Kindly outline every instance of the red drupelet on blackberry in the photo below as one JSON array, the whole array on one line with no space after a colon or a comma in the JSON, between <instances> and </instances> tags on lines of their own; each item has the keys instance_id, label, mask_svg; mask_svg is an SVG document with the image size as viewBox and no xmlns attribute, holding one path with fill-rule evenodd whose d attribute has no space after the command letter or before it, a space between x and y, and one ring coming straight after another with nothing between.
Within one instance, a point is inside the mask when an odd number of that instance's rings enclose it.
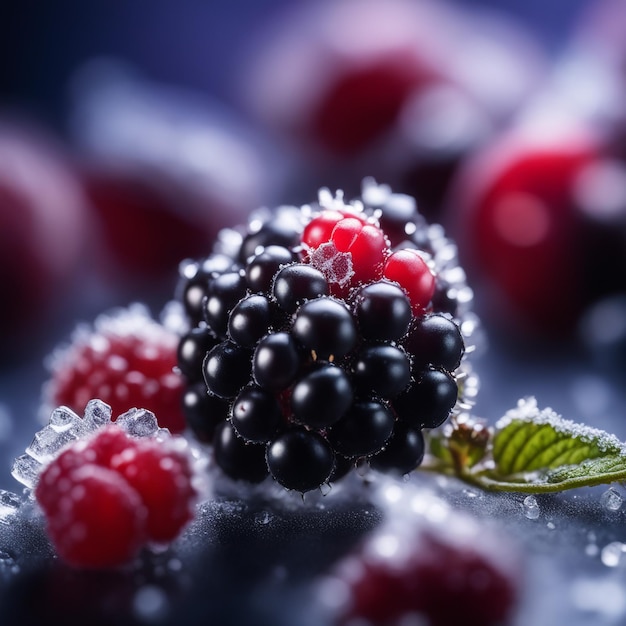
<instances>
[{"instance_id":1,"label":"red drupelet on blackberry","mask_svg":"<svg viewBox=\"0 0 626 626\"><path fill-rule=\"evenodd\" d=\"M465 360L466 343L478 325L469 310L472 296L452 243L438 226L428 226L411 199L366 179L362 197L346 204L341 196L321 189L317 203L299 208L285 206L253 213L246 228L223 231L207 259L183 263L178 293L191 327L181 339L178 366L190 386L183 402L189 426L203 442L212 437L215 462L231 479L260 483L268 473L285 488L304 492L341 479L354 464L370 461L375 470L405 474L419 466L424 454L423 428L436 427L471 403L459 390L458 381L472 375ZM446 302L443 310L435 302Z\"/></svg>"}]
</instances>

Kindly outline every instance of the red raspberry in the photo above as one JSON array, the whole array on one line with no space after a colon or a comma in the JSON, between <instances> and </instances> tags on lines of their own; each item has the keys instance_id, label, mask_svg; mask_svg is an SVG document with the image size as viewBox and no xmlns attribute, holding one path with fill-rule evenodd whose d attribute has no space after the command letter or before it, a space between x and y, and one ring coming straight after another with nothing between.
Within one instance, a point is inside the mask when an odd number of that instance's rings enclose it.
<instances>
[{"instance_id":1,"label":"red raspberry","mask_svg":"<svg viewBox=\"0 0 626 626\"><path fill-rule=\"evenodd\" d=\"M511 616L517 593L515 582L509 571L505 571L495 560L468 545L458 545L428 532L415 545L402 547L410 552L400 564L391 560L366 557L358 569L358 573L350 583L350 607L342 618L349 624L356 617L377 625L398 624L404 615L417 614L426 618L425 622L432 626L448 626L452 624L463 624L469 626L491 626L506 624Z\"/></svg>"},{"instance_id":2,"label":"red raspberry","mask_svg":"<svg viewBox=\"0 0 626 626\"><path fill-rule=\"evenodd\" d=\"M0 120L0 278L8 305L0 307L0 350L6 356L13 354L24 355L26 349L37 348L43 326L36 321L61 311L63 302L80 268L90 227L89 213L64 151L40 128L12 120L3 116ZM19 345L19 352L13 350Z\"/></svg>"},{"instance_id":3,"label":"red raspberry","mask_svg":"<svg viewBox=\"0 0 626 626\"><path fill-rule=\"evenodd\" d=\"M60 557L72 565L87 568L102 568L123 564L135 557L145 540L145 509L137 492L117 472L92 464L87 464L62 473L66 489L56 491L57 502L53 507L47 506L47 529ZM43 507L45 489L51 479L46 477L47 469L42 476L42 486L37 489L38 498Z\"/></svg>"},{"instance_id":4,"label":"red raspberry","mask_svg":"<svg viewBox=\"0 0 626 626\"><path fill-rule=\"evenodd\" d=\"M140 495L148 514L146 531L149 539L156 542L169 542L178 535L181 529L193 516L193 505L196 495L191 483L191 470L187 458L174 450L163 450L163 446L155 441L146 440L141 442L136 448L129 448L114 459L112 466Z\"/></svg>"},{"instance_id":5,"label":"red raspberry","mask_svg":"<svg viewBox=\"0 0 626 626\"><path fill-rule=\"evenodd\" d=\"M383 270L383 277L396 282L408 293L414 315L421 315L430 303L435 291L435 277L418 251L413 249L401 249L392 253L385 263Z\"/></svg>"},{"instance_id":6,"label":"red raspberry","mask_svg":"<svg viewBox=\"0 0 626 626\"><path fill-rule=\"evenodd\" d=\"M55 353L51 361L51 379L44 388L45 404L51 406L64 405L81 414L90 398L99 398L111 406L113 415L117 416L132 408L143 407L155 413L161 427L167 428L175 434L184 431L185 422L181 407L183 382L174 369L177 363L177 350L179 338L160 324L153 320L144 308L137 305L113 314L100 316L92 329L78 329L68 347Z\"/></svg>"},{"instance_id":7,"label":"red raspberry","mask_svg":"<svg viewBox=\"0 0 626 626\"><path fill-rule=\"evenodd\" d=\"M115 425L100 428L92 438L78 441L67 448L42 471L35 489L35 497L44 512L50 537L59 555L71 565L88 568L110 567L124 564L133 558L144 544L151 541L162 543L172 541L192 518L197 492L193 485L193 470L188 457L169 440L161 441L132 437Z\"/></svg>"}]
</instances>

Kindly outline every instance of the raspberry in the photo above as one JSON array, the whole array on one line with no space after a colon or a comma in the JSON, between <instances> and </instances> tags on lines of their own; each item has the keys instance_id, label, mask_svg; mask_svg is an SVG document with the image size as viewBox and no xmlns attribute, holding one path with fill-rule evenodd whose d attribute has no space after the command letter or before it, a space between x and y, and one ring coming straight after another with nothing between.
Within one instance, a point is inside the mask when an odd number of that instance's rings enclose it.
<instances>
[{"instance_id":1,"label":"raspberry","mask_svg":"<svg viewBox=\"0 0 626 626\"><path fill-rule=\"evenodd\" d=\"M327 481L338 481L361 459L389 472L408 473L420 464L425 449L421 428L438 426L456 409L466 333L460 334L462 320L470 332L477 324L469 312L470 295L456 260L456 247L436 228L429 227L406 196L397 201L391 191L366 180L362 197L346 205L340 192L334 197L322 189L318 205L280 208L252 215L247 228L223 232L211 255L182 267L178 291L192 328L180 339L180 368L188 385L185 402L188 424L202 441L211 441L217 466L232 479L260 483L268 474L285 488L306 492ZM383 207L399 204L403 210L386 215L395 235L405 233L401 248L391 249L378 219ZM436 308L434 294L447 304L444 312ZM411 215L409 223L400 225L401 215ZM203 294L204 306L196 307L199 294ZM424 406L410 406L417 397ZM197 289L192 302L188 295Z\"/></svg>"},{"instance_id":2,"label":"raspberry","mask_svg":"<svg viewBox=\"0 0 626 626\"><path fill-rule=\"evenodd\" d=\"M174 370L178 359L179 337L152 319L145 308L140 305L134 305L128 308L98 317L92 327L80 327L74 332L70 344L54 352L49 362L50 378L43 390L45 407L64 405L81 414L91 398L100 398L111 406L114 415L119 415L134 407L145 407L157 415L161 425L176 434L185 429L185 419L181 409L181 399L183 391L183 380ZM181 347L181 351L188 352L188 348Z\"/></svg>"},{"instance_id":3,"label":"raspberry","mask_svg":"<svg viewBox=\"0 0 626 626\"><path fill-rule=\"evenodd\" d=\"M495 561L468 545L463 547L452 544L433 534L424 534L414 546L402 546L411 551L399 567L390 562L366 562L358 579L352 583L351 592L352 605L346 623L357 617L376 624L397 624L403 615L416 614L424 617L431 626L448 626L452 624L466 624L470 626L497 626L507 623L511 614L516 594L515 585L508 572L499 568Z\"/></svg>"},{"instance_id":4,"label":"raspberry","mask_svg":"<svg viewBox=\"0 0 626 626\"><path fill-rule=\"evenodd\" d=\"M365 623L381 626L396 626L406 623L422 623L434 626L448 626L454 624L467 624L471 626L502 626L511 623L519 594L520 558L517 550L511 543L490 530L485 524L454 511L439 499L422 491L408 488L398 499L397 484L392 484L394 502L387 501L384 482L381 491L382 505L390 514L385 522L369 535L361 545L335 565L326 585L321 585L320 589L334 589L338 586L345 588L345 600L335 608L335 623L343 625ZM419 512L411 509L418 496L421 506ZM436 510L436 518L428 518Z\"/></svg>"},{"instance_id":5,"label":"raspberry","mask_svg":"<svg viewBox=\"0 0 626 626\"><path fill-rule=\"evenodd\" d=\"M194 470L189 455L172 439L157 440L153 438L132 436L115 423L95 427L90 436L77 439L67 445L41 472L34 490L35 497L45 515L48 532L59 555L71 565L86 568L102 568L122 565L132 560L143 546L150 542L165 543L173 540L193 516L195 502L198 494L194 482ZM119 417L121 424L136 433L150 431L150 426L141 420L142 413L131 413ZM76 415L70 418L77 425L82 421ZM139 421L132 422L139 414Z\"/></svg>"}]
</instances>

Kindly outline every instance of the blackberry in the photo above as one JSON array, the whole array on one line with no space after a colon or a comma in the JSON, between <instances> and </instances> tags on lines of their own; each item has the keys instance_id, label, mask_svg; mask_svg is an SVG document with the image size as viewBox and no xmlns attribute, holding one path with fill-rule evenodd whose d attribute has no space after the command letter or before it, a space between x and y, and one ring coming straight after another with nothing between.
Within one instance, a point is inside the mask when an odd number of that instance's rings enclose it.
<instances>
[{"instance_id":1,"label":"blackberry","mask_svg":"<svg viewBox=\"0 0 626 626\"><path fill-rule=\"evenodd\" d=\"M209 257L182 264L178 294L190 327L179 341L178 368L189 386L183 402L189 428L204 442L212 438L215 462L230 477L256 483L269 474L285 488L306 492L328 481L338 481L363 459L379 471L406 473L418 466L424 454L423 428L434 428L472 403L466 379L459 392L458 378L472 376L466 365L466 341L471 340L477 323L470 310L471 294L457 260L456 246L446 238L441 227L427 225L412 199L365 180L362 197L350 203L322 189L318 204L257 212L243 229L222 231Z\"/></svg>"}]
</instances>

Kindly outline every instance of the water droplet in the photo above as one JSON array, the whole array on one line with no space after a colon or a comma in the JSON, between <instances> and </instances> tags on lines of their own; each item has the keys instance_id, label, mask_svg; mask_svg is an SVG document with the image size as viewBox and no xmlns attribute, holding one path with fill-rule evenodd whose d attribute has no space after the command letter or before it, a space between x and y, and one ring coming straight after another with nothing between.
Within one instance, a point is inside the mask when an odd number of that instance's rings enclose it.
<instances>
[{"instance_id":1,"label":"water droplet","mask_svg":"<svg viewBox=\"0 0 626 626\"><path fill-rule=\"evenodd\" d=\"M603 508L609 511L618 511L621 507L623 503L623 498L614 488L610 488L603 493L600 499L601 504Z\"/></svg>"},{"instance_id":2,"label":"water droplet","mask_svg":"<svg viewBox=\"0 0 626 626\"><path fill-rule=\"evenodd\" d=\"M597 538L595 532L591 531L587 533L587 544L584 549L585 554L589 557L596 557L601 552L597 543Z\"/></svg>"},{"instance_id":3,"label":"water droplet","mask_svg":"<svg viewBox=\"0 0 626 626\"><path fill-rule=\"evenodd\" d=\"M332 490L332 485L328 483L322 483L319 488L321 493L323 496L327 496Z\"/></svg>"},{"instance_id":4,"label":"water droplet","mask_svg":"<svg viewBox=\"0 0 626 626\"><path fill-rule=\"evenodd\" d=\"M470 488L463 488L463 493L467 498L472 499L479 497L480 494L475 490Z\"/></svg>"},{"instance_id":5,"label":"water droplet","mask_svg":"<svg viewBox=\"0 0 626 626\"><path fill-rule=\"evenodd\" d=\"M261 511L255 515L255 522L260 525L266 525L270 523L271 517L270 513L266 511Z\"/></svg>"},{"instance_id":6,"label":"water droplet","mask_svg":"<svg viewBox=\"0 0 626 626\"><path fill-rule=\"evenodd\" d=\"M164 590L154 585L146 585L138 590L135 595L133 602L133 608L135 616L143 621L152 622L156 622L161 621L168 611L168 600Z\"/></svg>"},{"instance_id":7,"label":"water droplet","mask_svg":"<svg viewBox=\"0 0 626 626\"><path fill-rule=\"evenodd\" d=\"M176 558L171 558L167 565L169 570L174 572L178 572L181 571L183 566L181 561L180 560Z\"/></svg>"},{"instance_id":8,"label":"water droplet","mask_svg":"<svg viewBox=\"0 0 626 626\"><path fill-rule=\"evenodd\" d=\"M538 519L540 515L540 509L535 496L529 495L524 499L523 503L524 513L525 517L529 519L534 520Z\"/></svg>"},{"instance_id":9,"label":"water droplet","mask_svg":"<svg viewBox=\"0 0 626 626\"><path fill-rule=\"evenodd\" d=\"M0 550L0 580L9 578L15 574L19 572L19 567L16 561L11 555L4 551Z\"/></svg>"},{"instance_id":10,"label":"water droplet","mask_svg":"<svg viewBox=\"0 0 626 626\"><path fill-rule=\"evenodd\" d=\"M553 530L557 527L556 526L553 522L548 522L547 525L546 525L549 530Z\"/></svg>"},{"instance_id":11,"label":"water droplet","mask_svg":"<svg viewBox=\"0 0 626 626\"><path fill-rule=\"evenodd\" d=\"M617 567L620 563L623 555L626 550L626 544L616 541L608 544L601 550L601 560L604 565L608 567Z\"/></svg>"}]
</instances>

